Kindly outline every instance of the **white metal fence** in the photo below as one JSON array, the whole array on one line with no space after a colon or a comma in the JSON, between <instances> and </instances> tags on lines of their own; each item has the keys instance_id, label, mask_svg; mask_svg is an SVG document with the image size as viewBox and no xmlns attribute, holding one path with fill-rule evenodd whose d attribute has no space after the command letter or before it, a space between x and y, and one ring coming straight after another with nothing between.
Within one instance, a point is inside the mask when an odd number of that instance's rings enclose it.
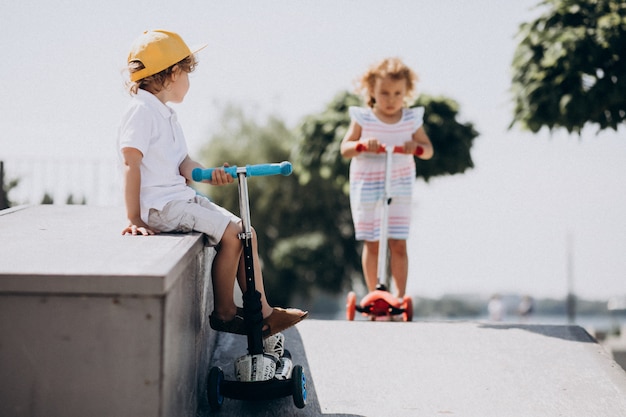
<instances>
[{"instance_id":1,"label":"white metal fence","mask_svg":"<svg viewBox=\"0 0 626 417\"><path fill-rule=\"evenodd\" d=\"M42 202L46 194L53 199L54 204L66 204L70 196L74 204L80 204L84 201L88 205L108 206L121 204L122 200L120 181L120 172L117 161L113 159L57 158L3 158L5 182L7 184L12 180L18 180L17 186L11 189L8 194L9 201L14 205L27 204L38 204Z\"/></svg>"}]
</instances>

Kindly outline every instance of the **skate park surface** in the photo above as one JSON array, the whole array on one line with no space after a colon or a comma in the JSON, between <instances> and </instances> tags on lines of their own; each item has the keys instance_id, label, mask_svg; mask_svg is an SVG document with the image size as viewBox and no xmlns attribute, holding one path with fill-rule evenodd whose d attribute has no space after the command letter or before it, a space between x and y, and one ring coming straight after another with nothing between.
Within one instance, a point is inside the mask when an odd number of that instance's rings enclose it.
<instances>
[{"instance_id":1,"label":"skate park surface","mask_svg":"<svg viewBox=\"0 0 626 417\"><path fill-rule=\"evenodd\" d=\"M308 405L303 409L296 409L291 397L259 402L250 402L226 399L217 416L315 416L344 417L459 416L478 417L596 416L617 417L626 416L626 373L580 326L496 324L471 322L414 322L326 321L309 319L286 331L285 347L292 353L294 363L304 367L308 380ZM222 367L227 379L232 378L232 364L235 358L246 353L246 339L242 336L219 334L211 365Z\"/></svg>"}]
</instances>

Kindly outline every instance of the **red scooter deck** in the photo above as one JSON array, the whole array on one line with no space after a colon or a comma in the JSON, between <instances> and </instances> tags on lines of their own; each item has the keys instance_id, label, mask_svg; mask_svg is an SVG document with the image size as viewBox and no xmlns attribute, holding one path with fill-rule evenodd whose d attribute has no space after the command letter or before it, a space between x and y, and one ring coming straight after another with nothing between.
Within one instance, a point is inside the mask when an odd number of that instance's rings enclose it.
<instances>
[{"instance_id":1,"label":"red scooter deck","mask_svg":"<svg viewBox=\"0 0 626 417\"><path fill-rule=\"evenodd\" d=\"M368 317L373 320L385 317L390 318L401 315L404 321L412 321L413 313L412 297L405 296L401 301L386 290L376 290L369 293L363 298L359 304L356 303L356 295L353 291L349 293L347 299L347 320L354 320L356 311L360 312L364 316Z\"/></svg>"}]
</instances>

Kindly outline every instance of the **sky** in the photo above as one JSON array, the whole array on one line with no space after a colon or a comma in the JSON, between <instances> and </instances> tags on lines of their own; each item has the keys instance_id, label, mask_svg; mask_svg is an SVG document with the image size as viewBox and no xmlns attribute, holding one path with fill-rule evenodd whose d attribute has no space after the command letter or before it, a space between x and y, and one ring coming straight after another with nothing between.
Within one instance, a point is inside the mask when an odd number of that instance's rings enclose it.
<instances>
[{"instance_id":1,"label":"sky","mask_svg":"<svg viewBox=\"0 0 626 417\"><path fill-rule=\"evenodd\" d=\"M166 2L161 0L125 2L118 0L102 2L26 0L0 3L0 51L6 60L0 68L0 160L39 158L115 160L116 130L128 99L122 71L131 42L146 29L165 29L177 32L191 45L209 43L198 55L200 64L191 76L191 89L184 102L175 106L193 158L218 126L220 109L233 102L261 121L268 115L277 115L294 128L305 116L322 111L337 92L353 89L355 78L374 62L389 56L399 56L420 75L419 92L452 98L460 104L460 122L472 122L479 133L471 152L476 167L463 174L416 183L412 232L408 242L410 259L409 294L434 297L450 293L517 293L543 297L564 297L568 290L568 277L572 278L574 292L584 298L605 299L613 295L626 295L626 130L599 132L592 125L579 136L560 131L535 134L508 127L512 119L510 68L519 24L538 16L537 0L474 0L468 3L451 0L326 0L192 1Z\"/></svg>"}]
</instances>

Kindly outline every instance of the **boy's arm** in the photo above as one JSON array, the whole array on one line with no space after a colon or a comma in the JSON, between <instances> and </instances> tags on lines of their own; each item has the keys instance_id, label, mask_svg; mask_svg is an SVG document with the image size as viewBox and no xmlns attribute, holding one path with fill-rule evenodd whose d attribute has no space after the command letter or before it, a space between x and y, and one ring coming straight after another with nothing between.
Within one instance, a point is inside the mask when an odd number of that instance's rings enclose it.
<instances>
[{"instance_id":1,"label":"boy's arm","mask_svg":"<svg viewBox=\"0 0 626 417\"><path fill-rule=\"evenodd\" d=\"M129 147L121 149L124 162L124 195L127 214L129 224L122 232L122 234L128 234L137 235L139 233L143 235L151 235L159 232L149 228L141 218L140 198L141 178L141 174L140 167L143 155L138 149Z\"/></svg>"},{"instance_id":2,"label":"boy's arm","mask_svg":"<svg viewBox=\"0 0 626 417\"><path fill-rule=\"evenodd\" d=\"M192 181L192 171L196 168L204 168L201 164L193 160L187 155L186 157L180 165L179 170L182 176L186 178L187 182L188 183ZM222 169L215 169L212 175L212 179L209 181L204 181L214 185L223 185L234 182L234 180L232 176L228 174ZM229 166L225 162L224 166Z\"/></svg>"}]
</instances>

